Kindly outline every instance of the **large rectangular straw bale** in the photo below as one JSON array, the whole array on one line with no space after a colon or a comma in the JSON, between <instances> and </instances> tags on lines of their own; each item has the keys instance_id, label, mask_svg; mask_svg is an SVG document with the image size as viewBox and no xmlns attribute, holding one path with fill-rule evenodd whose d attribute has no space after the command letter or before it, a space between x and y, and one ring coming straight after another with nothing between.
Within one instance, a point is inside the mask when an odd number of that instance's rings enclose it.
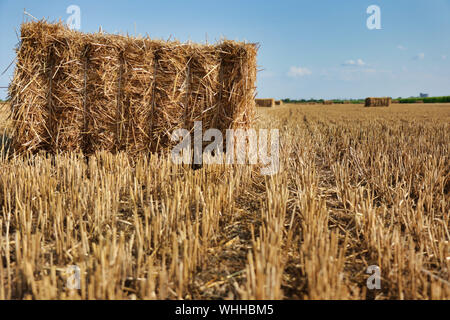
<instances>
[{"instance_id":1,"label":"large rectangular straw bale","mask_svg":"<svg viewBox=\"0 0 450 320\"><path fill-rule=\"evenodd\" d=\"M87 144L88 153L96 150L117 151L121 149L123 134L123 118L124 114L122 106L119 87L123 85L122 81L123 75L123 54L120 49L121 43L121 38L116 36L105 37L100 34L95 35L89 35L87 54L88 58L87 67L87 83L86 87L87 113L87 125L89 140Z\"/></svg>"},{"instance_id":2,"label":"large rectangular straw bale","mask_svg":"<svg viewBox=\"0 0 450 320\"><path fill-rule=\"evenodd\" d=\"M221 86L219 81L220 59L215 47L211 45L203 46L190 44L190 49L187 73L188 75L188 85L186 94L187 116L185 120L184 127L192 132L195 121L201 121L203 134L209 128L219 128L219 117L222 107L218 99ZM205 146L211 142L204 141L202 146ZM193 144L196 141L191 140Z\"/></svg>"},{"instance_id":3,"label":"large rectangular straw bale","mask_svg":"<svg viewBox=\"0 0 450 320\"><path fill-rule=\"evenodd\" d=\"M218 99L220 85L219 80L220 60L214 46L209 46L201 47L193 44L188 66L189 82L187 101L189 107L186 123L186 128L193 128L193 121L200 121L212 125L215 129L218 119L220 105Z\"/></svg>"},{"instance_id":4,"label":"large rectangular straw bale","mask_svg":"<svg viewBox=\"0 0 450 320\"><path fill-rule=\"evenodd\" d=\"M82 57L84 46L72 33L65 33L64 30L58 30L51 47L50 58L50 67L49 79L51 96L48 107L51 111L48 121L50 130L50 148L53 152L66 151L81 151L84 137L83 133L84 127L84 87L85 65Z\"/></svg>"},{"instance_id":5,"label":"large rectangular straw bale","mask_svg":"<svg viewBox=\"0 0 450 320\"><path fill-rule=\"evenodd\" d=\"M254 106L255 104L254 84L256 80L256 47L251 44L237 44L232 41L225 41L218 46L220 62L219 81L221 85L219 92L219 96L220 112L218 118L217 128L221 130L228 128L245 128L249 126L254 116L255 110Z\"/></svg>"},{"instance_id":6,"label":"large rectangular straw bale","mask_svg":"<svg viewBox=\"0 0 450 320\"><path fill-rule=\"evenodd\" d=\"M131 154L142 152L158 152L169 149L175 142L170 141L170 136L175 129L183 128L192 131L195 121L202 121L204 131L210 128L218 128L224 135L227 128L249 128L254 116L254 99L256 76L256 45L225 40L215 45L183 44L178 42L160 41L99 33L85 34L70 30L61 24L50 24L42 21L22 24L22 44L18 51L18 60L15 74L10 90L12 102L15 133L13 137L15 149L21 152L44 150L52 152L69 151L81 151L87 154L100 150L115 152L125 151Z\"/></svg>"},{"instance_id":7,"label":"large rectangular straw bale","mask_svg":"<svg viewBox=\"0 0 450 320\"><path fill-rule=\"evenodd\" d=\"M53 42L51 36L58 28L58 26L40 22L22 24L20 49L17 53L17 61L14 75L14 79L9 88L9 93L11 97L11 104L13 111L13 148L19 152L27 151L50 150L50 129L47 122L50 116L51 110L49 106L50 69L49 64L50 53Z\"/></svg>"},{"instance_id":8,"label":"large rectangular straw bale","mask_svg":"<svg viewBox=\"0 0 450 320\"><path fill-rule=\"evenodd\" d=\"M123 78L121 100L121 104L123 107L125 122L123 128L124 129L122 142L128 153L136 153L150 150L151 139L150 128L154 112L153 97L155 70L155 52L159 44L147 39L140 39L135 41L131 39L127 39L123 49L124 55Z\"/></svg>"},{"instance_id":9,"label":"large rectangular straw bale","mask_svg":"<svg viewBox=\"0 0 450 320\"><path fill-rule=\"evenodd\" d=\"M183 127L187 117L187 101L186 97L188 85L187 71L188 73L187 63L188 59L186 53L188 49L187 46L177 43L164 43L155 52L155 85L153 95L154 110L151 122L151 132L152 136L151 143L151 150L155 151L160 148L166 149L171 145L170 136L173 131L178 128Z\"/></svg>"}]
</instances>

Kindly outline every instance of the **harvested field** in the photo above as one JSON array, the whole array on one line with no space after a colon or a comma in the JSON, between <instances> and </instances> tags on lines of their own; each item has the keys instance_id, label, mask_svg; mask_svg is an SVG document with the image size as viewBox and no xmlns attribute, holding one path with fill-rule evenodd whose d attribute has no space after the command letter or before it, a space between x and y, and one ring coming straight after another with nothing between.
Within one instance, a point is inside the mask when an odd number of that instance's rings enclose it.
<instances>
[{"instance_id":1,"label":"harvested field","mask_svg":"<svg viewBox=\"0 0 450 320\"><path fill-rule=\"evenodd\" d=\"M55 156L37 155L29 157L0 158L0 299L335 299L450 299L449 191L450 104L397 104L387 109L371 108L351 104L319 108L307 105L286 105L282 108L258 109L258 126L262 128L279 128L281 143L281 171L272 177L262 176L254 165L207 165L196 171L175 164L161 156L140 156L132 163L125 153L95 152L87 161L79 154L70 152ZM369 265L378 265L381 271L381 290L368 290L366 269ZM66 288L68 265L80 266L81 290L71 290ZM0 126L2 133L8 125L3 111Z\"/></svg>"}]
</instances>

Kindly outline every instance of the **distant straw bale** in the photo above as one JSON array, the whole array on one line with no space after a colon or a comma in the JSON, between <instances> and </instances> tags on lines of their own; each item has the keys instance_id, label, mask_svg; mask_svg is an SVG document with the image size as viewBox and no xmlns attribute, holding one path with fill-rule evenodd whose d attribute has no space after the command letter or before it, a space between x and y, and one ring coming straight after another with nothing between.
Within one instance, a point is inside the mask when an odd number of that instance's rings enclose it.
<instances>
[{"instance_id":1,"label":"distant straw bale","mask_svg":"<svg viewBox=\"0 0 450 320\"><path fill-rule=\"evenodd\" d=\"M386 107L390 105L392 99L389 97L377 98L369 97L365 99L365 107L371 107L386 106Z\"/></svg>"},{"instance_id":2,"label":"distant straw bale","mask_svg":"<svg viewBox=\"0 0 450 320\"><path fill-rule=\"evenodd\" d=\"M283 101L281 100L276 100L275 103L276 106L280 106L283 105Z\"/></svg>"},{"instance_id":3,"label":"distant straw bale","mask_svg":"<svg viewBox=\"0 0 450 320\"><path fill-rule=\"evenodd\" d=\"M125 151L133 154L140 152L158 152L167 149L175 143L170 141L170 134L177 128L192 130L194 121L202 121L203 129L216 128L223 131L230 128L248 128L252 123L255 113L255 94L257 45L226 40L213 45L173 42L98 33L86 34L70 30L60 23L54 24L40 21L23 23L21 27L21 45L17 52L17 61L13 80L9 88L13 113L13 147L19 152L43 150L54 153L64 151L79 151L89 154L98 150Z\"/></svg>"},{"instance_id":4,"label":"distant straw bale","mask_svg":"<svg viewBox=\"0 0 450 320\"><path fill-rule=\"evenodd\" d=\"M271 98L269 99L255 99L256 105L260 107L274 107L275 105L275 99Z\"/></svg>"},{"instance_id":5,"label":"distant straw bale","mask_svg":"<svg viewBox=\"0 0 450 320\"><path fill-rule=\"evenodd\" d=\"M333 101L331 100L324 100L323 103L325 105L332 105L333 103Z\"/></svg>"}]
</instances>

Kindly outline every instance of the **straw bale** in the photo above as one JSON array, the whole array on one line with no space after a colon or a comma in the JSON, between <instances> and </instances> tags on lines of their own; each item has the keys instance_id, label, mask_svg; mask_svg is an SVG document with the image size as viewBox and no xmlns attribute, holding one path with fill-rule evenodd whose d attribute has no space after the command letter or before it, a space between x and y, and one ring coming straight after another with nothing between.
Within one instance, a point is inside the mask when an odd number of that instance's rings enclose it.
<instances>
[{"instance_id":1,"label":"straw bale","mask_svg":"<svg viewBox=\"0 0 450 320\"><path fill-rule=\"evenodd\" d=\"M14 80L9 87L9 94L11 97L11 107L13 111L13 148L19 152L26 150L34 151L39 149L50 150L50 129L47 122L50 116L51 111L49 107L49 75L51 71L49 67L49 58L52 45L51 35L58 27L54 25L50 25L43 23L37 23L35 24L23 24L21 32L21 49L17 53L17 60L14 75Z\"/></svg>"},{"instance_id":2,"label":"straw bale","mask_svg":"<svg viewBox=\"0 0 450 320\"><path fill-rule=\"evenodd\" d=\"M181 128L192 130L195 121L202 121L204 131L210 128L220 129L225 135L225 130L231 128L249 128L255 115L256 45L231 41L223 41L215 45L206 45L152 40L148 38L136 38L99 33L85 34L70 30L61 24L51 24L44 21L24 23L21 28L21 45L17 53L18 62L10 90L12 102L14 125L14 146L19 152L44 150L52 152L69 151L81 151L88 154L100 150L115 152L123 150L131 154L142 152L159 152L173 145L169 138L174 129Z\"/></svg>"},{"instance_id":3,"label":"straw bale","mask_svg":"<svg viewBox=\"0 0 450 320\"><path fill-rule=\"evenodd\" d=\"M62 151L81 151L81 147L83 143L84 111L83 113L84 66L81 55L84 46L70 33L66 34L63 30L59 29L54 36L54 40L51 47L50 56L50 63L49 67L51 71L48 75L50 86L49 90L51 94L48 107L51 111L50 116L47 122L50 129L50 148L53 152Z\"/></svg>"},{"instance_id":4,"label":"straw bale","mask_svg":"<svg viewBox=\"0 0 450 320\"><path fill-rule=\"evenodd\" d=\"M372 107L381 106L389 106L391 102L392 99L389 97L377 98L369 97L365 99L365 107L369 107L374 106Z\"/></svg>"},{"instance_id":5,"label":"straw bale","mask_svg":"<svg viewBox=\"0 0 450 320\"><path fill-rule=\"evenodd\" d=\"M187 71L188 73L187 63L188 59L186 55L187 47L177 44L168 44L158 47L155 53L155 69L154 73L155 79L155 84L153 94L153 115L151 121L151 149L155 150L160 147L168 147L170 143L170 135L175 128L184 128L187 110L186 99L188 84Z\"/></svg>"},{"instance_id":6,"label":"straw bale","mask_svg":"<svg viewBox=\"0 0 450 320\"><path fill-rule=\"evenodd\" d=\"M219 93L219 101L221 113L218 118L217 129L222 130L228 128L248 128L251 124L255 114L255 100L256 64L256 53L257 49L255 45L244 43L238 46L235 42L227 40L218 45L218 50L220 62L219 81L221 83Z\"/></svg>"},{"instance_id":7,"label":"straw bale","mask_svg":"<svg viewBox=\"0 0 450 320\"><path fill-rule=\"evenodd\" d=\"M128 153L137 153L151 150L152 139L151 130L155 106L153 102L154 85L155 71L155 53L160 47L160 43L144 39L126 39L125 46L122 50L123 54L123 58L122 91L120 104L123 109L123 121L121 144L123 150L124 147Z\"/></svg>"},{"instance_id":8,"label":"straw bale","mask_svg":"<svg viewBox=\"0 0 450 320\"><path fill-rule=\"evenodd\" d=\"M271 98L269 99L255 99L256 104L261 107L274 107L275 105L275 100Z\"/></svg>"},{"instance_id":9,"label":"straw bale","mask_svg":"<svg viewBox=\"0 0 450 320\"><path fill-rule=\"evenodd\" d=\"M221 129L224 135L225 126L221 127L220 121L221 119L221 104L219 100L219 94L221 87L219 76L221 61L218 53L214 46L206 46L190 45L190 49L188 65L186 70L188 83L186 90L186 108L184 116L184 127L192 131L194 126L194 121L202 121L203 125L202 127L203 133L209 128L216 128ZM210 142L204 142L205 146Z\"/></svg>"}]
</instances>

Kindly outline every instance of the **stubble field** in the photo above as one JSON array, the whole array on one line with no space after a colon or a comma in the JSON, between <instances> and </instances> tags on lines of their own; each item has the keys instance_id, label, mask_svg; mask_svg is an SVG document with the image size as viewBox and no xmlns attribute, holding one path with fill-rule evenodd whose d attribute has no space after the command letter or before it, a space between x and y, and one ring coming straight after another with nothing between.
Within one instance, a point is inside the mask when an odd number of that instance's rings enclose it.
<instances>
[{"instance_id":1,"label":"stubble field","mask_svg":"<svg viewBox=\"0 0 450 320\"><path fill-rule=\"evenodd\" d=\"M56 156L8 157L2 152L0 163L0 299L397 299L450 299L450 242L449 220L450 180L449 147L450 104L395 104L388 108L365 108L361 105L288 105L272 108L259 108L257 126L261 128L279 128L281 172L272 176L262 176L257 165L209 165L193 172L189 166L175 165L168 159L153 157L128 158L123 154L98 153L87 161L81 155L65 154ZM381 289L368 290L366 283L369 276L366 271L373 264L381 270ZM67 267L72 265L80 267L81 290L67 288ZM8 138L10 124L5 119L8 113L0 110L0 134Z\"/></svg>"}]
</instances>

